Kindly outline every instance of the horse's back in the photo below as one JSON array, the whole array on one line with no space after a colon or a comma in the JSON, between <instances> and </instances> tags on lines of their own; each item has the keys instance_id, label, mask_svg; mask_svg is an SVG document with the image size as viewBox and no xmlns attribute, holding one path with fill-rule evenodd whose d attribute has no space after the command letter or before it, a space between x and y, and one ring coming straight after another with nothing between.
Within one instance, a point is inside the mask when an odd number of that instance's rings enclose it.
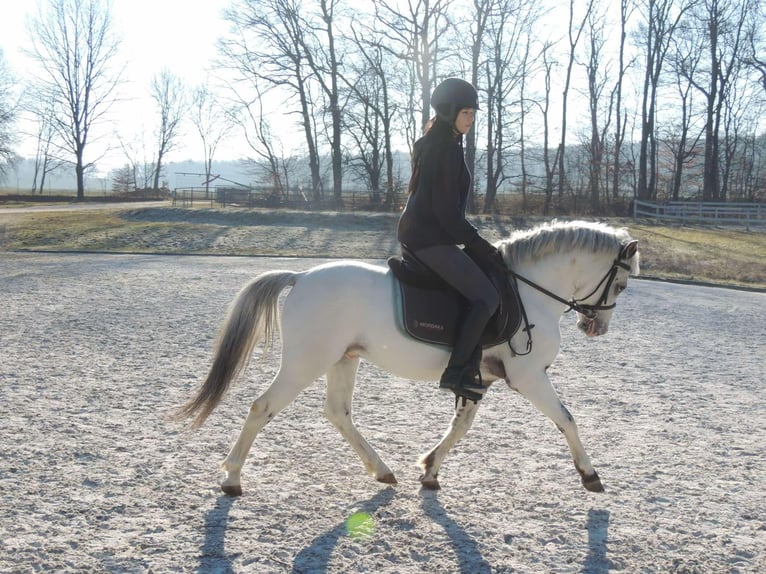
<instances>
[{"instance_id":1,"label":"horse's back","mask_svg":"<svg viewBox=\"0 0 766 574\"><path fill-rule=\"evenodd\" d=\"M381 274L385 275L388 271L387 267L380 265L373 264L358 260L346 259L342 260L337 260L324 263L311 268L304 273L305 275L330 274L344 275L348 274L350 276L370 274Z\"/></svg>"},{"instance_id":2,"label":"horse's back","mask_svg":"<svg viewBox=\"0 0 766 574\"><path fill-rule=\"evenodd\" d=\"M390 272L387 267L354 260L341 260L322 264L303 272L288 295L283 310L283 322L299 320L308 328L311 321L318 323L326 329L335 331L351 328L354 323L373 320L371 315L380 313L381 307L390 309L393 304L393 285Z\"/></svg>"}]
</instances>

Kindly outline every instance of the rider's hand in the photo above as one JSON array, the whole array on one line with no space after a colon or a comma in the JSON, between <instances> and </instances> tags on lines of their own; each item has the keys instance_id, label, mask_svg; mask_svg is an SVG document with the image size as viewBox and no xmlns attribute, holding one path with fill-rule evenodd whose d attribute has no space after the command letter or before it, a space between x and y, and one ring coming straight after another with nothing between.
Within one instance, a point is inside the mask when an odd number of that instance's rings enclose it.
<instances>
[{"instance_id":1,"label":"rider's hand","mask_svg":"<svg viewBox=\"0 0 766 574\"><path fill-rule=\"evenodd\" d=\"M495 264L503 265L503 260L502 256L497 248L479 235L466 246L466 248L477 257L485 261Z\"/></svg>"}]
</instances>

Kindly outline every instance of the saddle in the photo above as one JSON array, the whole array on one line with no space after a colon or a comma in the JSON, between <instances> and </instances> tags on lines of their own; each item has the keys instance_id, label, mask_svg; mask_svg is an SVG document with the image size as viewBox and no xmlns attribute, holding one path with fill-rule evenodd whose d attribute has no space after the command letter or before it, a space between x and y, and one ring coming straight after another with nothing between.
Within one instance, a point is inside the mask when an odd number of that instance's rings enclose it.
<instances>
[{"instance_id":1,"label":"saddle","mask_svg":"<svg viewBox=\"0 0 766 574\"><path fill-rule=\"evenodd\" d=\"M405 333L417 340L428 343L453 347L468 304L465 298L414 256L412 252L402 246L402 257L390 257L387 261L398 285L397 293L400 303L397 308L400 325ZM506 269L471 257L490 279L500 295L500 303L495 313L490 319L480 340L481 347L490 347L509 340L517 331L520 325L523 311L515 280L511 281Z\"/></svg>"}]
</instances>

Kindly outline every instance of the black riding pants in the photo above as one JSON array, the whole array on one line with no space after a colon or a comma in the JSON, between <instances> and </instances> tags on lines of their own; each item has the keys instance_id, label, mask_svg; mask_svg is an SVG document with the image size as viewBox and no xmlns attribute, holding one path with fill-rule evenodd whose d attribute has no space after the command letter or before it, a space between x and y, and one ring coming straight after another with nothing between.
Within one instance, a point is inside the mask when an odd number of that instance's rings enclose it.
<instances>
[{"instance_id":1,"label":"black riding pants","mask_svg":"<svg viewBox=\"0 0 766 574\"><path fill-rule=\"evenodd\" d=\"M469 311L461 328L450 363L463 364L468 360L479 342L479 338L487 322L499 306L499 295L493 284L485 274L464 251L455 245L437 245L413 252L415 256L466 298L469 304Z\"/></svg>"}]
</instances>

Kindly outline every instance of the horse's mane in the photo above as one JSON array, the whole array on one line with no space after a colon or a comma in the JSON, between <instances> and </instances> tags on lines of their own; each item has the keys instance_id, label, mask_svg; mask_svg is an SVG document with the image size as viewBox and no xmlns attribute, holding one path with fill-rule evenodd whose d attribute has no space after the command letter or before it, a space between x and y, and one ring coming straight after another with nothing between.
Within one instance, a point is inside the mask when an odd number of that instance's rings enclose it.
<instances>
[{"instance_id":1,"label":"horse's mane","mask_svg":"<svg viewBox=\"0 0 766 574\"><path fill-rule=\"evenodd\" d=\"M515 230L511 236L500 243L500 247L508 264L513 267L528 259L534 260L564 251L579 250L597 253L605 251L616 256L622 244L632 240L626 228L616 228L602 222L574 221L559 221L555 220L527 230ZM635 275L638 271L638 257L635 257L631 267Z\"/></svg>"}]
</instances>

